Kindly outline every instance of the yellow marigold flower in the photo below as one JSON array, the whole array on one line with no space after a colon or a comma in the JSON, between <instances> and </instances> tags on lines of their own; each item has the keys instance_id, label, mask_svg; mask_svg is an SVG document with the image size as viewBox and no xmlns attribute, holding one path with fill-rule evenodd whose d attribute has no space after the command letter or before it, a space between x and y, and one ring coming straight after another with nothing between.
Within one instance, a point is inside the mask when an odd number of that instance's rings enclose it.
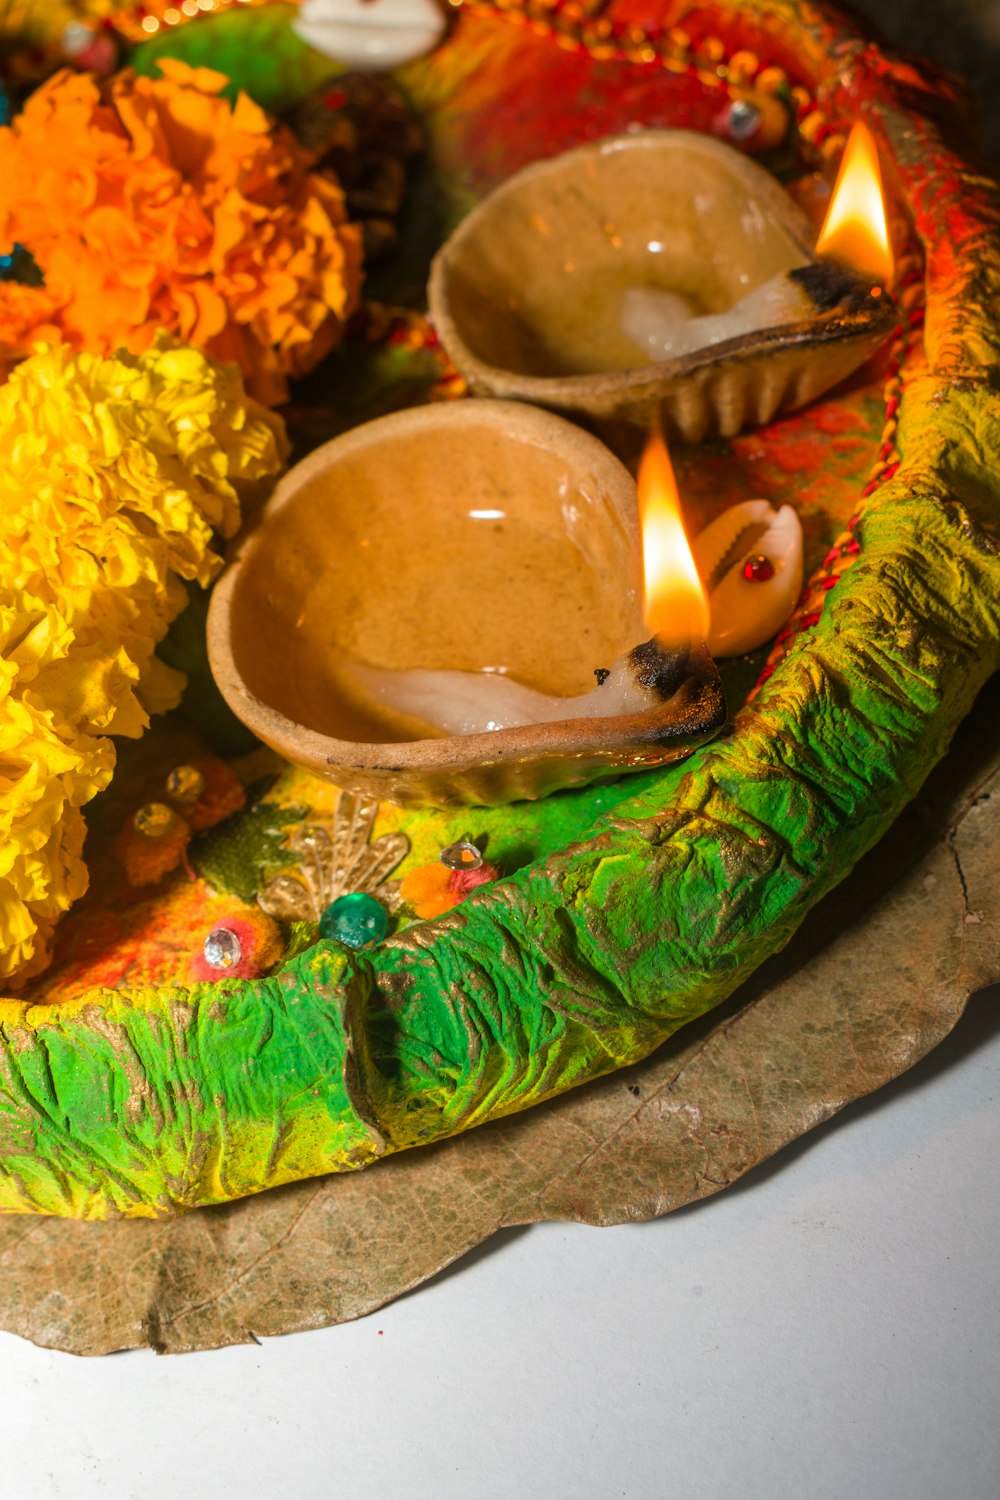
<instances>
[{"instance_id":1,"label":"yellow marigold flower","mask_svg":"<svg viewBox=\"0 0 1000 1500\"><path fill-rule=\"evenodd\" d=\"M64 347L40 350L17 367L0 395L0 974L22 980L45 966L54 922L85 889L82 806L109 783L115 756L108 734L138 736L150 713L176 704L183 679L154 658L155 647L187 600L182 579L207 584L222 564L213 538L232 534L238 524L240 494L281 468L287 449L281 421L245 396L238 370L160 337L145 354L74 355Z\"/></svg>"},{"instance_id":2,"label":"yellow marigold flower","mask_svg":"<svg viewBox=\"0 0 1000 1500\"><path fill-rule=\"evenodd\" d=\"M286 376L306 372L337 343L358 300L361 280L360 227L347 223L342 190L331 175L310 171L312 156L243 93L233 105L220 95L228 80L220 73L164 58L159 79L137 77L129 70L102 84L90 74L61 71L33 94L11 126L0 129L0 254L19 242L31 252L45 280L32 299L0 283L0 357L20 333L21 353L53 327L75 348L96 352L146 349L159 328L242 367L252 394L271 405L286 399Z\"/></svg>"}]
</instances>

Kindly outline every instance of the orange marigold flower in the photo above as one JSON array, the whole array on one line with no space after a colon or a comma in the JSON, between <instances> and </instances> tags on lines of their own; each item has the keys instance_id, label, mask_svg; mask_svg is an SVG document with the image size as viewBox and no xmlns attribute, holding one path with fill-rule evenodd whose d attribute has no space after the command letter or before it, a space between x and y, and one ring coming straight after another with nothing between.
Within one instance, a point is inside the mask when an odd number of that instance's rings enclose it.
<instances>
[{"instance_id":1,"label":"orange marigold flower","mask_svg":"<svg viewBox=\"0 0 1000 1500\"><path fill-rule=\"evenodd\" d=\"M404 901L413 907L417 915L424 919L432 919L450 910L461 898L452 890L450 881L452 872L439 861L412 869L400 882L400 894Z\"/></svg>"},{"instance_id":2,"label":"orange marigold flower","mask_svg":"<svg viewBox=\"0 0 1000 1500\"><path fill-rule=\"evenodd\" d=\"M287 398L286 376L305 373L337 343L358 300L361 280L361 229L346 222L343 193L332 175L310 171L311 155L243 93L233 105L220 95L228 80L217 72L162 58L162 77L150 79L125 71L103 84L90 75L61 71L34 94L11 126L0 129L0 254L19 242L31 252L45 279L42 289L0 284L0 349L27 354L37 338L59 336L75 348L104 353L122 347L141 353L161 328L243 368L251 393L271 405Z\"/></svg>"},{"instance_id":3,"label":"orange marigold flower","mask_svg":"<svg viewBox=\"0 0 1000 1500\"><path fill-rule=\"evenodd\" d=\"M53 299L45 287L0 281L0 381L6 380L11 368L23 358L35 341L60 342L60 332L53 322L55 307Z\"/></svg>"},{"instance_id":4,"label":"orange marigold flower","mask_svg":"<svg viewBox=\"0 0 1000 1500\"><path fill-rule=\"evenodd\" d=\"M418 917L427 920L443 915L461 903L477 886L497 880L499 872L495 865L485 862L473 870L455 870L439 861L412 869L400 882L400 894L404 901L412 907Z\"/></svg>"}]
</instances>

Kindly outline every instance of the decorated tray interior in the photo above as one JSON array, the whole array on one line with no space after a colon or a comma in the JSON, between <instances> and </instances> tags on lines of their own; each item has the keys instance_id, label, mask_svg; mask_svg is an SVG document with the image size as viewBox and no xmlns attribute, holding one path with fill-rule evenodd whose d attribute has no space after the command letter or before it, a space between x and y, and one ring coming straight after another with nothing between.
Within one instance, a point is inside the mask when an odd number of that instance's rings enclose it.
<instances>
[{"instance_id":1,"label":"decorated tray interior","mask_svg":"<svg viewBox=\"0 0 1000 1500\"><path fill-rule=\"evenodd\" d=\"M960 109L949 85L881 52L828 9L778 1L696 7L615 0L606 6L457 4L441 45L393 73L394 95L343 71L295 33L295 6L232 7L185 24L174 9L114 14L109 32L138 42L132 66L213 101L183 117L186 130L225 133L223 83L175 66L212 67L314 141L363 135L359 121L390 119L395 198L348 182L345 203L302 185L311 213L326 213L337 253L316 275L340 287L328 354L307 373L276 303L239 323L206 298L174 323L220 358L241 360L254 401L167 346L79 375L61 349L14 368L3 397L10 452L22 422L31 442L67 423L86 447L77 391L112 381L118 407L148 414L147 447L183 494L194 494L211 522L182 540L142 649L140 697L152 708L172 695L152 657L187 677L182 703L149 727L91 715L50 889L39 901L23 883L4 923L10 998L0 1003L0 1208L82 1218L169 1215L322 1173L348 1170L541 1102L642 1057L737 988L887 829L936 762L997 661L996 396L987 373L997 354L996 190L966 168L934 121ZM698 131L753 155L818 227L851 125L863 115L879 147L888 211L897 320L872 360L834 389L760 427L670 452L691 533L753 496L795 508L804 533L804 592L773 641L719 665L731 716L721 734L683 760L506 806L409 808L348 794L256 744L225 706L207 665L204 630L216 532L227 534L284 455L277 403L297 459L358 424L404 407L471 398L423 310L432 255L478 201L531 162L638 127ZM441 593L390 601L396 630L445 616L457 640L480 629L489 550L458 575L433 527L413 544L441 558ZM44 306L57 275L8 296L5 350L14 366L27 326L88 343L83 319ZM46 232L14 193L40 165L26 149L3 222L42 263ZM109 232L104 255L129 295L95 300L111 329L143 274ZM597 430L635 470L645 434L621 423ZM199 378L210 429L177 417L180 384ZM23 754L9 819L14 849L27 764L47 764L38 750ZM138 140L151 118L121 92L117 107ZM4 660L23 664L24 623L12 620ZM373 944L356 949L350 924L374 920ZM73 77L73 110L88 110L86 71ZM65 392L66 417L53 417L40 390ZM88 685L96 701L111 679L105 662ZM337 896L359 900L328 921ZM374 200L363 245L356 222ZM54 673L60 713L70 699ZM516 588L504 608L527 608Z\"/></svg>"}]
</instances>

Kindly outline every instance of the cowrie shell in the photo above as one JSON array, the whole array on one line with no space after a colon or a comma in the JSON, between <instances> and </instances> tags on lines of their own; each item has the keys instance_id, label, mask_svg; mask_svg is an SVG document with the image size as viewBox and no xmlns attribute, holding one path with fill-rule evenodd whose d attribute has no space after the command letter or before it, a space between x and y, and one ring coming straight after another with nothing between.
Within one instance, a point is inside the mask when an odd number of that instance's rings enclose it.
<instances>
[{"instance_id":1,"label":"cowrie shell","mask_svg":"<svg viewBox=\"0 0 1000 1500\"><path fill-rule=\"evenodd\" d=\"M731 507L701 532L692 543L692 553L710 602L710 626L707 644L712 656L730 657L749 653L773 637L790 615L801 592L803 571L802 528L796 511L787 504L776 510L764 499L754 499ZM774 565L774 575L768 580L747 580L742 573L745 561L754 554L762 554Z\"/></svg>"}]
</instances>

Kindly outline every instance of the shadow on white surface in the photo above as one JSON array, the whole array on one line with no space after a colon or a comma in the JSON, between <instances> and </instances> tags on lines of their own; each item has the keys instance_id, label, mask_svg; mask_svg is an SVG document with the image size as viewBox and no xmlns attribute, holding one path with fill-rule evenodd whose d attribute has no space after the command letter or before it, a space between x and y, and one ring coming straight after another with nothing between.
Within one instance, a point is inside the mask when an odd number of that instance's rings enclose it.
<instances>
[{"instance_id":1,"label":"shadow on white surface","mask_svg":"<svg viewBox=\"0 0 1000 1500\"><path fill-rule=\"evenodd\" d=\"M907 1099L917 1100L921 1092L946 1082L949 1073L967 1063L978 1051L1000 1040L1000 984L987 987L970 997L965 1012L950 1034L915 1066L872 1093L850 1103L830 1119L813 1128L723 1190L727 1197L756 1192L760 1186L793 1169L797 1162L838 1131L863 1126L865 1121ZM705 1211L719 1200L717 1194L672 1211L670 1217L675 1219ZM895 1135L877 1136L883 1148L897 1156L901 1149L910 1150L917 1145L920 1137L901 1143ZM957 1090L948 1105L956 1121L976 1106ZM938 1118L919 1134L930 1137L940 1125ZM888 1165L891 1157L886 1155L883 1165Z\"/></svg>"},{"instance_id":2,"label":"shadow on white surface","mask_svg":"<svg viewBox=\"0 0 1000 1500\"><path fill-rule=\"evenodd\" d=\"M607 1500L995 1500L1000 1490L1000 1272L996 1250L1000 1235L1000 1030L995 989L976 997L953 1036L908 1075L818 1129L731 1190L660 1220L605 1230L561 1223L507 1231L405 1298L354 1324L210 1353L159 1359L145 1351L86 1362L0 1336L0 1393L4 1415L2 1500L218 1500L294 1496L296 1500Z\"/></svg>"}]
</instances>

